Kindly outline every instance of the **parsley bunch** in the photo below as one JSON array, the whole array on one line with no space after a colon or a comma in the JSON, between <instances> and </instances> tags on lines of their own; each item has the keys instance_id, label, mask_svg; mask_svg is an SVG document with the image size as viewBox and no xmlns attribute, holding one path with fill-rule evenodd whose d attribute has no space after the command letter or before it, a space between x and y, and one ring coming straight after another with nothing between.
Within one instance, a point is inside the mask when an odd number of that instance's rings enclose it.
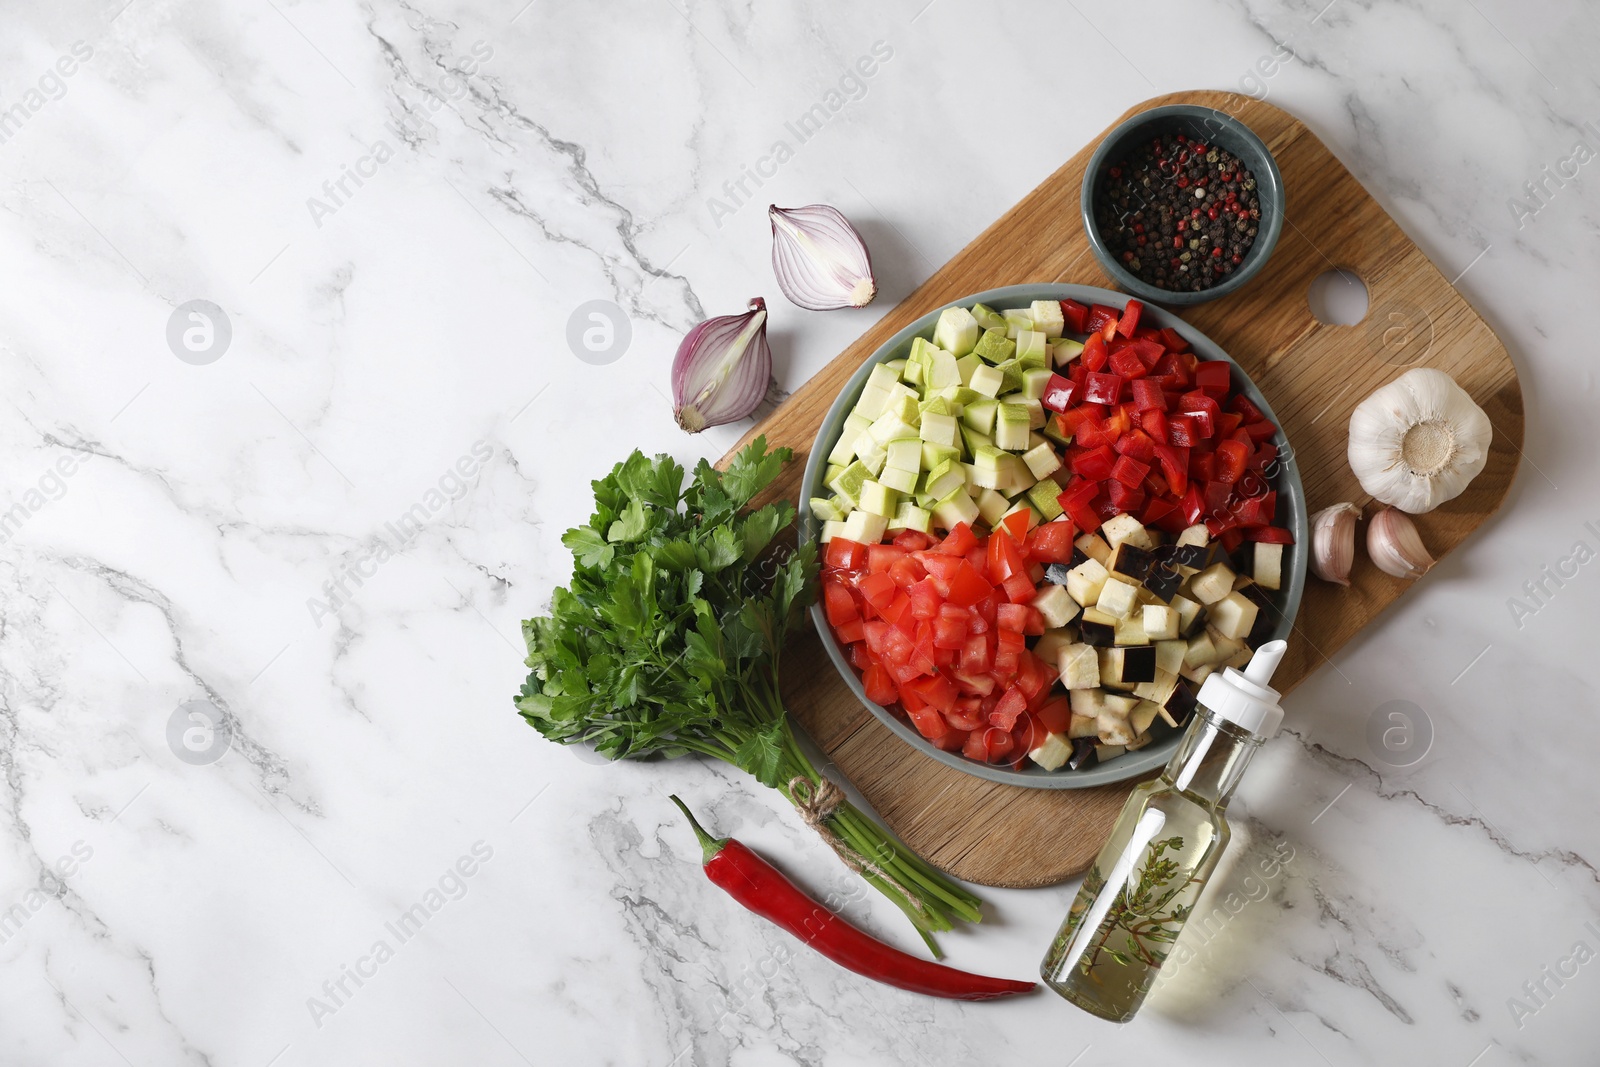
<instances>
[{"instance_id":1,"label":"parsley bunch","mask_svg":"<svg viewBox=\"0 0 1600 1067\"><path fill-rule=\"evenodd\" d=\"M596 509L587 525L568 530L562 540L576 557L571 583L554 591L549 615L523 622L530 672L515 702L520 714L545 737L562 744L585 743L611 759L700 754L733 763L794 802L789 783L799 776L814 784L821 778L797 743L779 691L779 659L787 635L816 595L817 561L814 543L792 550L773 543L795 517L793 504L782 500L748 512L745 506L774 480L793 454L786 447L767 452L765 437L757 437L720 473L702 458L686 486L684 468L665 454L650 458L637 451L593 485ZM863 877L903 909L936 954L929 932L950 929L954 918L979 921L979 900L897 843L852 805L842 804L827 823L864 867Z\"/></svg>"}]
</instances>

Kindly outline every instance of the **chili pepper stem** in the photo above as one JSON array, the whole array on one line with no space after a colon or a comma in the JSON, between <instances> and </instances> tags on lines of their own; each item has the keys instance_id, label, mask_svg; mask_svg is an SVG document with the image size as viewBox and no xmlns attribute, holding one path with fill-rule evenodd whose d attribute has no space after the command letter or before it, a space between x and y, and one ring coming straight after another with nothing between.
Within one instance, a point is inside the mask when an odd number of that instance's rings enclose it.
<instances>
[{"instance_id":1,"label":"chili pepper stem","mask_svg":"<svg viewBox=\"0 0 1600 1067\"><path fill-rule=\"evenodd\" d=\"M705 831L685 804L676 795L672 795L668 798L681 810L688 820L695 835L703 851L703 863L709 863L723 848L727 843L729 839L725 838L714 838Z\"/></svg>"}]
</instances>

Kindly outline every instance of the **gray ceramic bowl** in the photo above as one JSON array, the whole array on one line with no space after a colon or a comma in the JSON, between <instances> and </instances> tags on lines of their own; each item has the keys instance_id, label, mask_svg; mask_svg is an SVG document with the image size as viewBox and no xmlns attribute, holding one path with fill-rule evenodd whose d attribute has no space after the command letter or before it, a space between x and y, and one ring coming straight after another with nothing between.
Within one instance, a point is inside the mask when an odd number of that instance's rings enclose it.
<instances>
[{"instance_id":1,"label":"gray ceramic bowl","mask_svg":"<svg viewBox=\"0 0 1600 1067\"><path fill-rule=\"evenodd\" d=\"M867 700L860 679L835 642L820 602L810 608L812 620L833 664L856 697L896 735L937 761L987 780L1035 788L1066 789L1099 786L1136 777L1165 764L1177 746L1177 732L1137 752L1083 771L1046 771L1035 766L1019 769L985 764L934 747L897 713ZM826 495L822 480L829 451L874 365L906 355L914 336L931 337L940 307L917 319L878 349L849 380L826 414L808 457L802 483L799 536L802 542L816 540L821 527L802 503L813 496ZM1273 638L1288 638L1301 600L1305 581L1308 522L1302 482L1291 450L1281 431L1273 439L1285 459L1273 483L1279 495L1280 516L1294 535L1296 544L1286 547L1284 565L1286 584L1278 597L1283 616ZM1073 299L1085 304L1100 303L1122 307L1127 296L1108 290L1080 284L1022 284L983 292L952 302L966 308L979 301L995 309L1025 308L1035 299ZM1206 360L1232 360L1209 338L1174 315L1148 306L1141 321L1157 327L1173 327L1188 341L1197 355ZM1234 365L1233 384L1276 423L1274 411L1242 370Z\"/></svg>"},{"instance_id":2,"label":"gray ceramic bowl","mask_svg":"<svg viewBox=\"0 0 1600 1067\"><path fill-rule=\"evenodd\" d=\"M1242 123L1223 112L1202 106L1180 104L1157 107L1134 116L1111 131L1092 155L1085 172L1080 201L1081 216L1089 242L1102 270L1124 291L1144 301L1173 306L1191 306L1224 296L1244 286L1269 259L1282 227L1285 199L1282 179L1274 159L1264 143ZM1102 237L1092 207L1109 168L1126 158L1136 145L1162 135L1179 132L1217 145L1240 158L1256 179L1261 212L1256 239L1236 270L1219 285L1197 292L1178 292L1158 288L1134 276L1113 256Z\"/></svg>"}]
</instances>

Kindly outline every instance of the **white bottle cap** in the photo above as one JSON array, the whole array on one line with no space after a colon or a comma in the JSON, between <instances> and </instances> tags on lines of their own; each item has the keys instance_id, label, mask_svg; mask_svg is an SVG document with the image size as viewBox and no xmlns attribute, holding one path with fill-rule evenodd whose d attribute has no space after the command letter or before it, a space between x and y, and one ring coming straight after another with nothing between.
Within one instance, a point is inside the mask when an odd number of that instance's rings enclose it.
<instances>
[{"instance_id":1,"label":"white bottle cap","mask_svg":"<svg viewBox=\"0 0 1600 1067\"><path fill-rule=\"evenodd\" d=\"M1288 647L1283 639L1266 643L1256 650L1245 671L1230 667L1219 673L1214 672L1206 678L1198 695L1198 701L1218 716L1264 739L1269 739L1277 735L1283 716L1278 692L1267 685Z\"/></svg>"}]
</instances>

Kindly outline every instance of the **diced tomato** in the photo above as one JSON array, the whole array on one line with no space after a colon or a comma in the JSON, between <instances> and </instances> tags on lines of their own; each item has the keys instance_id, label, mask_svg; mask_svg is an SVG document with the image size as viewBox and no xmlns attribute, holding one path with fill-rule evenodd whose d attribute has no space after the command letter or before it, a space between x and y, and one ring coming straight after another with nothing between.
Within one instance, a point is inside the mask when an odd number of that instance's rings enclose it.
<instances>
[{"instance_id":1,"label":"diced tomato","mask_svg":"<svg viewBox=\"0 0 1600 1067\"><path fill-rule=\"evenodd\" d=\"M1055 679L1057 674L1054 669L1030 651L1019 656L1019 667L1016 685L1027 699L1030 707L1034 706Z\"/></svg>"},{"instance_id":2,"label":"diced tomato","mask_svg":"<svg viewBox=\"0 0 1600 1067\"><path fill-rule=\"evenodd\" d=\"M829 579L823 583L825 613L830 624L836 627L843 623L859 618L859 611L849 589L840 581Z\"/></svg>"},{"instance_id":3,"label":"diced tomato","mask_svg":"<svg viewBox=\"0 0 1600 1067\"><path fill-rule=\"evenodd\" d=\"M998 609L997 623L1000 629L1020 633L1026 633L1028 622L1028 614L1031 609L1025 605L1008 603L1000 605Z\"/></svg>"},{"instance_id":4,"label":"diced tomato","mask_svg":"<svg viewBox=\"0 0 1600 1067\"><path fill-rule=\"evenodd\" d=\"M862 680L865 693L868 700L881 706L887 706L895 702L898 694L893 681L887 670L881 664L873 663L863 673Z\"/></svg>"},{"instance_id":5,"label":"diced tomato","mask_svg":"<svg viewBox=\"0 0 1600 1067\"><path fill-rule=\"evenodd\" d=\"M1100 372L1104 367L1109 357L1109 353L1105 341L1099 333L1091 332L1080 358L1080 364L1088 372Z\"/></svg>"},{"instance_id":6,"label":"diced tomato","mask_svg":"<svg viewBox=\"0 0 1600 1067\"><path fill-rule=\"evenodd\" d=\"M1117 333L1124 337L1132 337L1138 325L1144 306L1141 301L1129 299L1118 322Z\"/></svg>"},{"instance_id":7,"label":"diced tomato","mask_svg":"<svg viewBox=\"0 0 1600 1067\"><path fill-rule=\"evenodd\" d=\"M887 572L896 561L906 556L906 550L891 544L874 544L867 547L867 570L872 573L880 573Z\"/></svg>"},{"instance_id":8,"label":"diced tomato","mask_svg":"<svg viewBox=\"0 0 1600 1067\"><path fill-rule=\"evenodd\" d=\"M917 730L926 738L930 740L937 740L949 733L949 727L941 713L933 707L927 706L914 711L908 710L908 714Z\"/></svg>"},{"instance_id":9,"label":"diced tomato","mask_svg":"<svg viewBox=\"0 0 1600 1067\"><path fill-rule=\"evenodd\" d=\"M1018 686L1010 686L1005 692L996 706L988 715L988 720L993 726L1009 731L1021 715L1026 712L1028 701L1023 691Z\"/></svg>"},{"instance_id":10,"label":"diced tomato","mask_svg":"<svg viewBox=\"0 0 1600 1067\"><path fill-rule=\"evenodd\" d=\"M1041 401L1042 407L1057 412L1065 412L1076 398L1076 384L1069 379L1053 373L1047 383Z\"/></svg>"},{"instance_id":11,"label":"diced tomato","mask_svg":"<svg viewBox=\"0 0 1600 1067\"><path fill-rule=\"evenodd\" d=\"M916 530L907 529L899 532L892 540L894 544L908 551L924 551L932 544L932 538L928 535Z\"/></svg>"},{"instance_id":12,"label":"diced tomato","mask_svg":"<svg viewBox=\"0 0 1600 1067\"><path fill-rule=\"evenodd\" d=\"M969 732L951 727L942 737L935 739L929 739L931 744L943 751L958 752L963 750Z\"/></svg>"},{"instance_id":13,"label":"diced tomato","mask_svg":"<svg viewBox=\"0 0 1600 1067\"><path fill-rule=\"evenodd\" d=\"M894 599L898 588L891 577L884 573L869 573L859 578L856 582L857 591L880 612L883 612Z\"/></svg>"},{"instance_id":14,"label":"diced tomato","mask_svg":"<svg viewBox=\"0 0 1600 1067\"><path fill-rule=\"evenodd\" d=\"M1225 361L1204 361L1199 363L1195 371L1195 383L1198 388L1210 396L1220 399L1227 396L1231 383L1231 365Z\"/></svg>"},{"instance_id":15,"label":"diced tomato","mask_svg":"<svg viewBox=\"0 0 1600 1067\"><path fill-rule=\"evenodd\" d=\"M1015 741L1010 732L996 727L991 727L982 733L982 745L987 762L995 763L1004 762L1006 757L1015 749Z\"/></svg>"},{"instance_id":16,"label":"diced tomato","mask_svg":"<svg viewBox=\"0 0 1600 1067\"><path fill-rule=\"evenodd\" d=\"M962 754L968 758L985 763L988 757L984 739L987 728L983 729L975 729L968 734L961 749Z\"/></svg>"},{"instance_id":17,"label":"diced tomato","mask_svg":"<svg viewBox=\"0 0 1600 1067\"><path fill-rule=\"evenodd\" d=\"M966 731L987 727L987 719L980 711L981 700L973 695L958 698L955 709L944 713L944 717L952 729ZM994 682L985 676L981 680L992 689ZM958 677L958 684L962 681Z\"/></svg>"},{"instance_id":18,"label":"diced tomato","mask_svg":"<svg viewBox=\"0 0 1600 1067\"><path fill-rule=\"evenodd\" d=\"M1088 377L1088 382L1085 392L1085 400L1092 403L1109 404L1117 404L1124 380L1120 375L1091 372Z\"/></svg>"},{"instance_id":19,"label":"diced tomato","mask_svg":"<svg viewBox=\"0 0 1600 1067\"><path fill-rule=\"evenodd\" d=\"M1018 546L1025 540L1028 530L1029 515L1025 512L1017 512L1002 519L1001 524L1009 533Z\"/></svg>"},{"instance_id":20,"label":"diced tomato","mask_svg":"<svg viewBox=\"0 0 1600 1067\"><path fill-rule=\"evenodd\" d=\"M828 543L824 558L826 565L837 570L855 571L860 569L865 565L867 558L867 546L841 537L834 537Z\"/></svg>"},{"instance_id":21,"label":"diced tomato","mask_svg":"<svg viewBox=\"0 0 1600 1067\"><path fill-rule=\"evenodd\" d=\"M908 591L911 601L911 612L917 619L931 619L937 616L943 600L931 578L925 578L912 586Z\"/></svg>"},{"instance_id":22,"label":"diced tomato","mask_svg":"<svg viewBox=\"0 0 1600 1067\"><path fill-rule=\"evenodd\" d=\"M960 522L947 535L939 544L935 550L941 554L952 556L963 556L969 553L977 544L978 539L967 522Z\"/></svg>"},{"instance_id":23,"label":"diced tomato","mask_svg":"<svg viewBox=\"0 0 1600 1067\"><path fill-rule=\"evenodd\" d=\"M997 630L995 634L996 640L992 671L1012 673L1018 669L1018 658L1025 649L1025 639L1022 634L1006 630Z\"/></svg>"},{"instance_id":24,"label":"diced tomato","mask_svg":"<svg viewBox=\"0 0 1600 1067\"><path fill-rule=\"evenodd\" d=\"M1026 573L1018 573L1004 580L1001 584L1007 598L1013 603L1026 603L1034 599L1037 594L1036 584Z\"/></svg>"},{"instance_id":25,"label":"diced tomato","mask_svg":"<svg viewBox=\"0 0 1600 1067\"><path fill-rule=\"evenodd\" d=\"M1100 497L1098 492L1096 496L1087 501L1069 506L1063 505L1064 509L1075 527L1082 533L1092 533L1098 530L1104 521L1096 504Z\"/></svg>"},{"instance_id":26,"label":"diced tomato","mask_svg":"<svg viewBox=\"0 0 1600 1067\"><path fill-rule=\"evenodd\" d=\"M973 633L968 636L961 653L960 669L963 673L975 676L986 674L992 668L995 646L988 636L980 633Z\"/></svg>"},{"instance_id":27,"label":"diced tomato","mask_svg":"<svg viewBox=\"0 0 1600 1067\"><path fill-rule=\"evenodd\" d=\"M1231 484L1238 481L1243 474L1250 455L1250 449L1240 442L1231 439L1220 442L1216 449L1215 477L1217 481Z\"/></svg>"},{"instance_id":28,"label":"diced tomato","mask_svg":"<svg viewBox=\"0 0 1600 1067\"><path fill-rule=\"evenodd\" d=\"M1074 300L1065 299L1060 301L1066 331L1071 333L1080 334L1086 332L1086 325L1088 310L1086 306Z\"/></svg>"},{"instance_id":29,"label":"diced tomato","mask_svg":"<svg viewBox=\"0 0 1600 1067\"><path fill-rule=\"evenodd\" d=\"M1048 731L1054 733L1065 733L1070 725L1071 712L1068 697L1058 696L1046 700L1035 713L1041 724Z\"/></svg>"},{"instance_id":30,"label":"diced tomato","mask_svg":"<svg viewBox=\"0 0 1600 1067\"><path fill-rule=\"evenodd\" d=\"M833 630L840 645L846 645L862 641L864 637L864 622L858 618L841 624Z\"/></svg>"},{"instance_id":31,"label":"diced tomato","mask_svg":"<svg viewBox=\"0 0 1600 1067\"><path fill-rule=\"evenodd\" d=\"M1073 557L1075 530L1071 521L1054 521L1039 525L1029 533L1026 544L1027 554L1031 559L1046 563L1068 563Z\"/></svg>"},{"instance_id":32,"label":"diced tomato","mask_svg":"<svg viewBox=\"0 0 1600 1067\"><path fill-rule=\"evenodd\" d=\"M1295 544L1292 532L1287 529L1273 526L1263 526L1252 529L1245 534L1247 540L1263 543L1276 544Z\"/></svg>"},{"instance_id":33,"label":"diced tomato","mask_svg":"<svg viewBox=\"0 0 1600 1067\"><path fill-rule=\"evenodd\" d=\"M992 593L994 586L967 561L963 560L954 573L947 581L948 589L946 596L948 602L960 607L971 607L977 604Z\"/></svg>"},{"instance_id":34,"label":"diced tomato","mask_svg":"<svg viewBox=\"0 0 1600 1067\"><path fill-rule=\"evenodd\" d=\"M910 688L930 706L940 712L955 710L958 693L954 684L942 675L934 675L909 684Z\"/></svg>"},{"instance_id":35,"label":"diced tomato","mask_svg":"<svg viewBox=\"0 0 1600 1067\"><path fill-rule=\"evenodd\" d=\"M1007 527L1003 526L988 538L988 574L992 580L1004 581L1014 575L1023 574L1028 568L1016 541L1011 535Z\"/></svg>"},{"instance_id":36,"label":"diced tomato","mask_svg":"<svg viewBox=\"0 0 1600 1067\"><path fill-rule=\"evenodd\" d=\"M923 580L927 572L922 562L913 556L905 555L895 561L889 568L888 574L899 588L907 588Z\"/></svg>"}]
</instances>

